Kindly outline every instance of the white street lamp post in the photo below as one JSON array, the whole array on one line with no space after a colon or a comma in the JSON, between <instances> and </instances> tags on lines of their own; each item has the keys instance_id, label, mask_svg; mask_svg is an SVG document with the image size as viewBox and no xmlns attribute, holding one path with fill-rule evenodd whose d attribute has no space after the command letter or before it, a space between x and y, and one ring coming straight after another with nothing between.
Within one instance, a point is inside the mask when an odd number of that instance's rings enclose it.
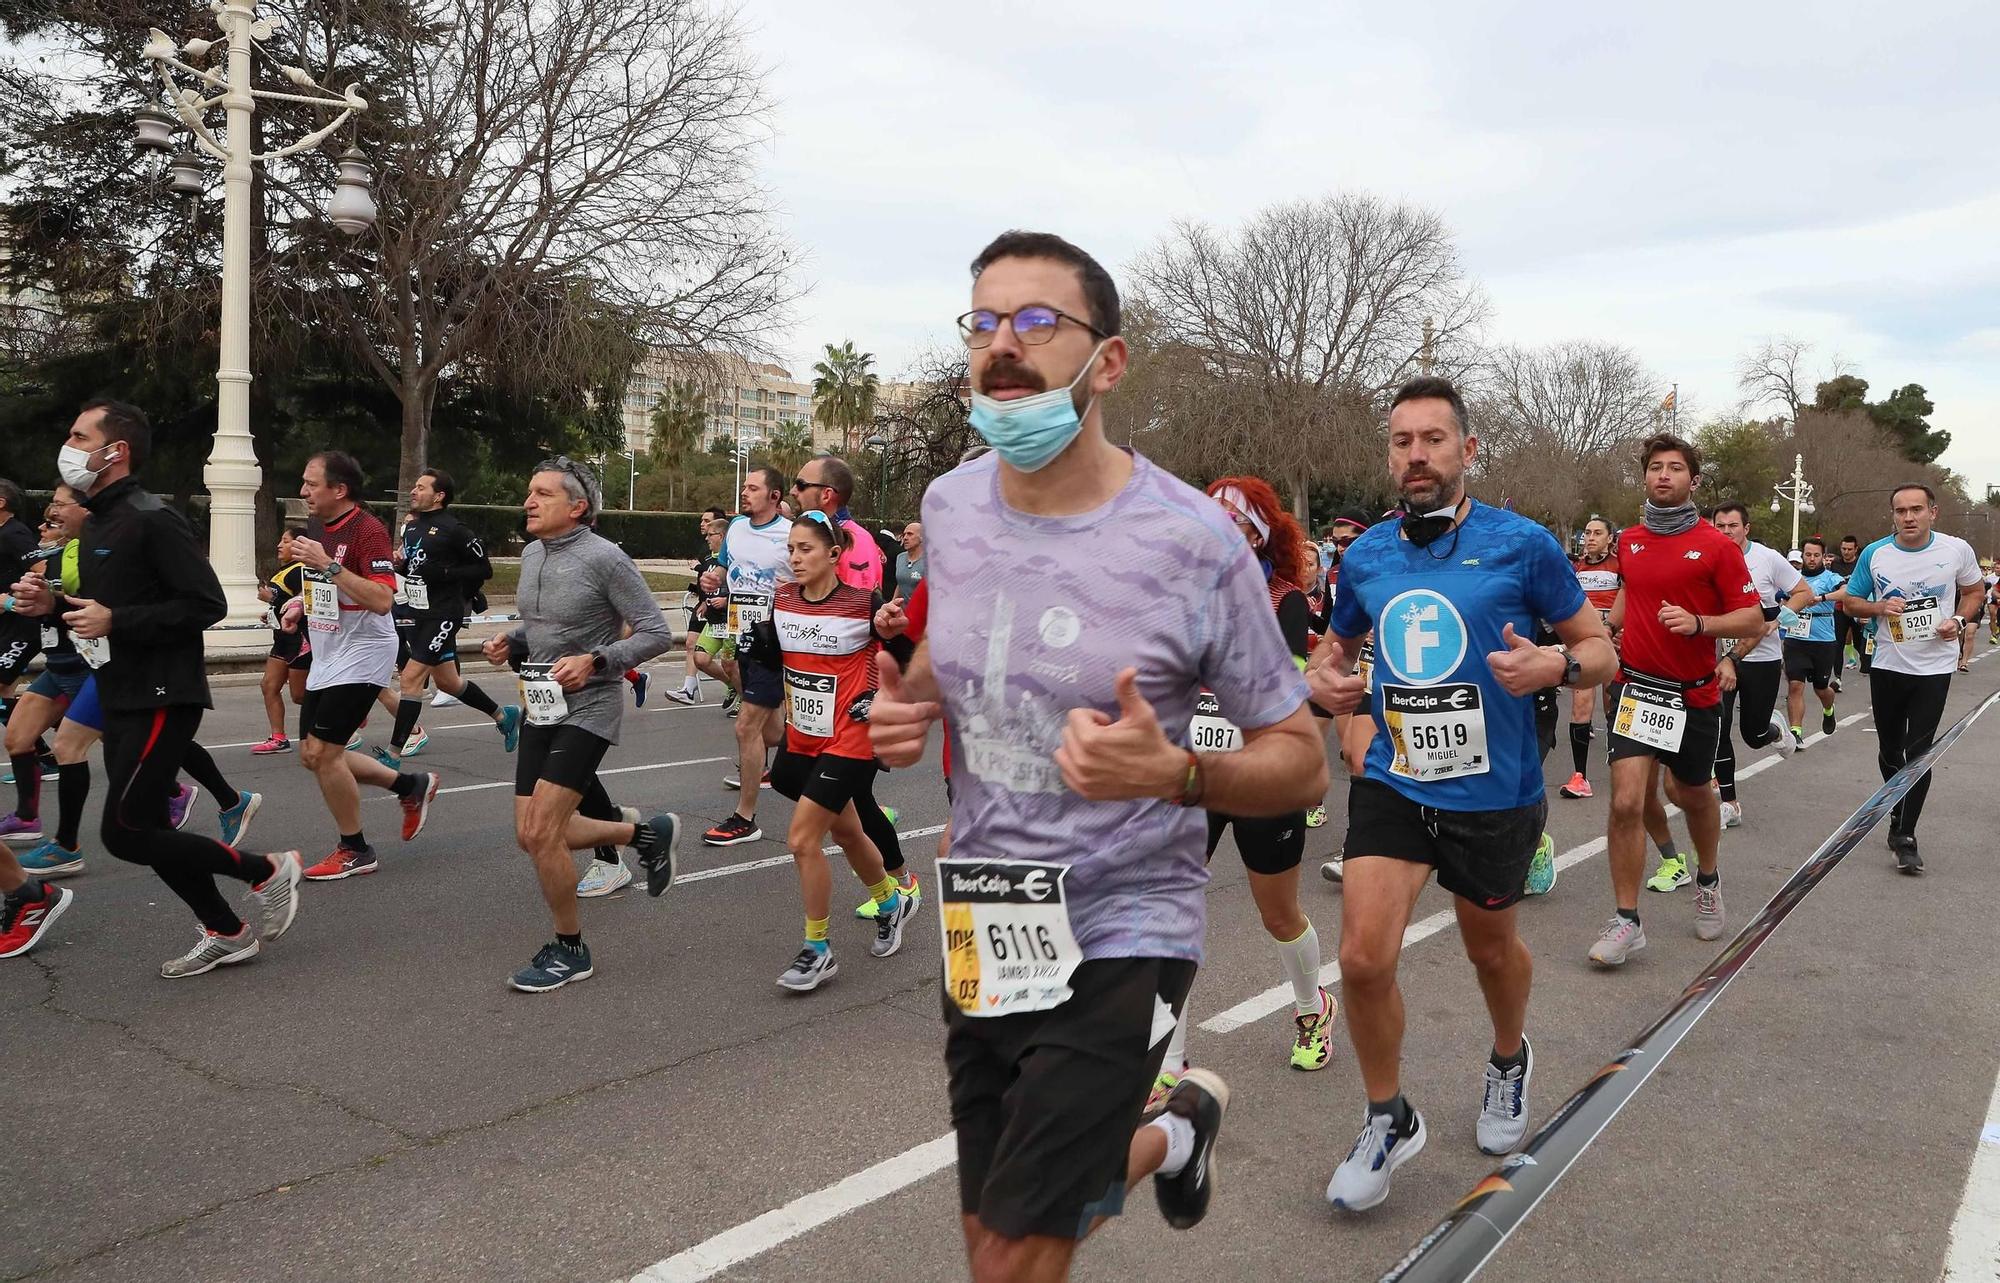
<instances>
[{"instance_id":1,"label":"white street lamp post","mask_svg":"<svg viewBox=\"0 0 2000 1283\"><path fill-rule=\"evenodd\" d=\"M224 623L253 623L264 611L256 595L255 504L261 478L249 422L250 388L249 333L252 166L314 148L368 104L352 86L336 96L297 67L281 66L282 75L303 94L254 89L251 68L253 46L270 38L280 20L257 17L254 0L210 0L209 7L226 39L226 71L205 70L183 59L205 57L215 42L195 38L179 46L155 27L142 52L158 69L166 98L201 150L223 161L225 186L217 431L203 474L210 496L210 557L229 604ZM292 144L261 154L253 154L251 121L257 98L339 108L332 122ZM340 158L340 182L328 210L334 223L355 236L373 226L376 210L367 186L373 177L360 153L351 149ZM165 151L171 124L163 113L149 107L137 120L140 147ZM185 152L173 163L174 191L199 194L198 161ZM219 139L203 120L218 105L225 111L225 134ZM176 81L176 71L196 82L186 89Z\"/></svg>"},{"instance_id":2,"label":"white street lamp post","mask_svg":"<svg viewBox=\"0 0 2000 1283\"><path fill-rule=\"evenodd\" d=\"M1812 502L1814 487L1804 479L1802 454L1795 456L1795 468L1789 479L1791 485L1780 483L1774 487L1777 497L1772 500L1771 509L1774 514L1782 511L1782 501L1789 501L1792 505L1792 526L1789 550L1797 550L1800 546L1801 512L1811 513L1815 510Z\"/></svg>"}]
</instances>

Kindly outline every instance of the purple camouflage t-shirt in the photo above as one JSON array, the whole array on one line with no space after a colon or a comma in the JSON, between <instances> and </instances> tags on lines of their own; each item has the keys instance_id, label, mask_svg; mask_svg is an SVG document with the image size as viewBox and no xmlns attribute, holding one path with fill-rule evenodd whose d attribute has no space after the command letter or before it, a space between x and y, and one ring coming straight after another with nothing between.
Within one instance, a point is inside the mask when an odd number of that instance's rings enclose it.
<instances>
[{"instance_id":1,"label":"purple camouflage t-shirt","mask_svg":"<svg viewBox=\"0 0 2000 1283\"><path fill-rule=\"evenodd\" d=\"M1134 475L1111 501L1089 513L1055 518L1026 515L1007 506L1000 496L997 458L988 454L933 481L923 503L931 606L926 636L953 743L953 858L1037 860L1065 864L1072 927L1085 958L1154 957L1200 960L1205 922L1205 813L1161 800L1085 802L1066 787L1054 759L1070 709L1094 708L1116 717L1115 677L1130 665L1170 739L1185 746L1200 688L1213 691L1226 718L1253 731L1282 721L1305 702L1307 689L1277 626L1264 576L1245 541L1216 502L1134 453Z\"/></svg>"}]
</instances>

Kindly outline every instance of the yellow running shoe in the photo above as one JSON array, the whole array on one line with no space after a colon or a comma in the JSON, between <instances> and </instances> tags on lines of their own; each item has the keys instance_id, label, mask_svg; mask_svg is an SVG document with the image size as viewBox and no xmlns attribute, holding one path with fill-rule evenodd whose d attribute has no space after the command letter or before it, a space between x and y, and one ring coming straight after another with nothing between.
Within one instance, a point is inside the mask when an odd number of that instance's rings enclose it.
<instances>
[{"instance_id":1,"label":"yellow running shoe","mask_svg":"<svg viewBox=\"0 0 2000 1283\"><path fill-rule=\"evenodd\" d=\"M1291 1068L1304 1071L1315 1071L1325 1067L1330 1058L1330 1034L1338 1013L1337 1003L1326 989L1320 988L1321 1008L1315 1015L1295 1015L1296 1035L1290 1054Z\"/></svg>"},{"instance_id":2,"label":"yellow running shoe","mask_svg":"<svg viewBox=\"0 0 2000 1283\"><path fill-rule=\"evenodd\" d=\"M1145 1106L1142 1116L1149 1118L1163 1110L1167 1100L1179 1082L1180 1075L1163 1069L1156 1078Z\"/></svg>"},{"instance_id":3,"label":"yellow running shoe","mask_svg":"<svg viewBox=\"0 0 2000 1283\"><path fill-rule=\"evenodd\" d=\"M1688 854L1684 852L1670 858L1663 858L1654 875L1646 881L1645 886L1650 891L1665 893L1671 892L1689 884L1693 880L1688 870Z\"/></svg>"}]
</instances>

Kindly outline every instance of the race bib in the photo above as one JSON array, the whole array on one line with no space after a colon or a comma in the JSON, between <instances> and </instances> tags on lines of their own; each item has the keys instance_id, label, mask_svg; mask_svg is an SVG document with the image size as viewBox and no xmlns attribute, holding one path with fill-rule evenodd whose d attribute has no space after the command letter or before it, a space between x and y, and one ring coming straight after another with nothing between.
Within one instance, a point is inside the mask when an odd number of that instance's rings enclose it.
<instances>
[{"instance_id":1,"label":"race bib","mask_svg":"<svg viewBox=\"0 0 2000 1283\"><path fill-rule=\"evenodd\" d=\"M756 624L771 619L771 598L760 593L732 591L729 595L726 628L731 634L740 636Z\"/></svg>"},{"instance_id":2,"label":"race bib","mask_svg":"<svg viewBox=\"0 0 2000 1283\"><path fill-rule=\"evenodd\" d=\"M429 612L430 606L427 582L419 579L405 579L404 584L404 596L407 605L417 612Z\"/></svg>"},{"instance_id":3,"label":"race bib","mask_svg":"<svg viewBox=\"0 0 2000 1283\"><path fill-rule=\"evenodd\" d=\"M1934 597L1907 598L1902 614L1883 615L1883 621L1887 626L1892 640L1898 643L1929 641L1937 639L1937 628L1945 614L1938 598Z\"/></svg>"},{"instance_id":4,"label":"race bib","mask_svg":"<svg viewBox=\"0 0 2000 1283\"><path fill-rule=\"evenodd\" d=\"M1788 609L1781 609L1780 614L1781 633L1784 638L1795 640L1810 640L1814 621L1810 616L1792 612Z\"/></svg>"},{"instance_id":5,"label":"race bib","mask_svg":"<svg viewBox=\"0 0 2000 1283\"><path fill-rule=\"evenodd\" d=\"M1685 697L1679 691L1626 681L1620 694L1613 728L1614 734L1668 753L1679 752L1686 728L1687 710Z\"/></svg>"},{"instance_id":6,"label":"race bib","mask_svg":"<svg viewBox=\"0 0 2000 1283\"><path fill-rule=\"evenodd\" d=\"M520 685L526 718L531 725L544 726L558 724L568 713L564 689L551 676L553 663L524 663L520 669Z\"/></svg>"},{"instance_id":7,"label":"race bib","mask_svg":"<svg viewBox=\"0 0 2000 1283\"><path fill-rule=\"evenodd\" d=\"M338 592L331 580L324 572L308 572L305 580L306 596L306 611L310 627L317 631L337 631L340 618Z\"/></svg>"},{"instance_id":8,"label":"race bib","mask_svg":"<svg viewBox=\"0 0 2000 1283\"><path fill-rule=\"evenodd\" d=\"M1232 752L1242 747L1243 739L1240 728L1222 716L1218 701L1212 692L1205 689L1200 692L1190 730L1192 749L1198 752Z\"/></svg>"},{"instance_id":9,"label":"race bib","mask_svg":"<svg viewBox=\"0 0 2000 1283\"><path fill-rule=\"evenodd\" d=\"M60 645L60 632L54 624L43 624L40 629L40 642L42 649L46 652L55 650Z\"/></svg>"},{"instance_id":10,"label":"race bib","mask_svg":"<svg viewBox=\"0 0 2000 1283\"><path fill-rule=\"evenodd\" d=\"M1400 686L1384 683L1382 708L1392 747L1391 772L1424 782L1489 773L1491 768L1480 689L1476 683L1452 683L1423 687Z\"/></svg>"},{"instance_id":11,"label":"race bib","mask_svg":"<svg viewBox=\"0 0 2000 1283\"><path fill-rule=\"evenodd\" d=\"M783 674L790 711L789 721L803 735L819 738L829 738L834 734L837 684L835 675L797 670L787 667Z\"/></svg>"},{"instance_id":12,"label":"race bib","mask_svg":"<svg viewBox=\"0 0 2000 1283\"><path fill-rule=\"evenodd\" d=\"M1070 869L1058 864L1028 861L940 859L937 863L946 993L967 1017L988 1017L1049 1010L1071 998L1070 977L1084 959L1069 922L1064 883Z\"/></svg>"},{"instance_id":13,"label":"race bib","mask_svg":"<svg viewBox=\"0 0 2000 1283\"><path fill-rule=\"evenodd\" d=\"M72 635L74 648L89 666L94 669L101 668L109 662L110 650L108 638L86 639Z\"/></svg>"}]
</instances>

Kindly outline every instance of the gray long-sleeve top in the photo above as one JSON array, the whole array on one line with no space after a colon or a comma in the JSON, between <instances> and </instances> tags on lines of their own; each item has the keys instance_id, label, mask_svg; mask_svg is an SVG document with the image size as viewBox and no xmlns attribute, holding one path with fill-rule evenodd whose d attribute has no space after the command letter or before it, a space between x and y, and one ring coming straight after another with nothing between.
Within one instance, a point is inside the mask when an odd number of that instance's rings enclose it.
<instances>
[{"instance_id":1,"label":"gray long-sleeve top","mask_svg":"<svg viewBox=\"0 0 2000 1283\"><path fill-rule=\"evenodd\" d=\"M508 634L510 654L517 662L550 663L569 655L600 653L605 657L604 671L592 675L581 690L564 693L568 712L562 721L617 744L623 705L622 674L629 668L664 653L672 644L669 628L640 571L621 549L586 526L552 540L536 540L524 549L516 604L523 622ZM633 628L631 637L619 639L622 624Z\"/></svg>"}]
</instances>

